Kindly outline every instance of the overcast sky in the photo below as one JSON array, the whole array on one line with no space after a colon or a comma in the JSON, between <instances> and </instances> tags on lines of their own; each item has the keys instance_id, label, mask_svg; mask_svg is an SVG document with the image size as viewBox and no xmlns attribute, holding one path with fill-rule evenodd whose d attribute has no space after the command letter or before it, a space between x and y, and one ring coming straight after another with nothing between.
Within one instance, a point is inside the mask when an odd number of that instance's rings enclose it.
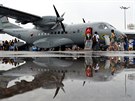
<instances>
[{"instance_id":1,"label":"overcast sky","mask_svg":"<svg viewBox=\"0 0 135 101\"><path fill-rule=\"evenodd\" d=\"M131 23L135 23L135 7L132 5L135 5L135 0L0 0L0 4L2 4L5 6L12 8L29 13L40 16L56 15L55 14L53 7L53 3L55 5L57 9L61 16L65 11L64 21L62 22L69 24L73 23L77 24L78 23L83 23L82 18L85 18L86 22L107 22L111 24L120 30L124 30L124 17L123 19L124 12L121 8L120 10L120 6L122 6L131 7L127 10L126 15L127 13L127 24ZM26 25L28 26L23 26L26 27L32 27L34 26ZM13 21L12 19L11 21ZM1 37L0 39L1 41Z\"/></svg>"}]
</instances>

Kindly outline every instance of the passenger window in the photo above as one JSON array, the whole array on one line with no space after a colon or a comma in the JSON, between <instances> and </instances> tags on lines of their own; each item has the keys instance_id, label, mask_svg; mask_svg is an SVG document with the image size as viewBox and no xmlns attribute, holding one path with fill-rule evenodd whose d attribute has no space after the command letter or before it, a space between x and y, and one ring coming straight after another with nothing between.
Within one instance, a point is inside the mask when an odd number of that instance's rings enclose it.
<instances>
[{"instance_id":1,"label":"passenger window","mask_svg":"<svg viewBox=\"0 0 135 101\"><path fill-rule=\"evenodd\" d=\"M44 35L44 33L41 33L41 35Z\"/></svg>"},{"instance_id":2,"label":"passenger window","mask_svg":"<svg viewBox=\"0 0 135 101\"><path fill-rule=\"evenodd\" d=\"M65 32L61 31L61 35L62 34Z\"/></svg>"}]
</instances>

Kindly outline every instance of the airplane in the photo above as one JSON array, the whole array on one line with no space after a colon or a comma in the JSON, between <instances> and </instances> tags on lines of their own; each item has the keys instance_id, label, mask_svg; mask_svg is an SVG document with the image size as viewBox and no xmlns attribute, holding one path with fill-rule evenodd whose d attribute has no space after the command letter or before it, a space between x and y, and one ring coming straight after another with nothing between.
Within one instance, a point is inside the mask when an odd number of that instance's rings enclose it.
<instances>
[{"instance_id":1,"label":"airplane","mask_svg":"<svg viewBox=\"0 0 135 101\"><path fill-rule=\"evenodd\" d=\"M58 58L52 57L45 57L29 58L30 57L21 59L25 61L25 63L21 65L6 71L1 72L0 78L1 82L1 86L3 84L5 87L2 86L0 90L1 90L4 92L4 90L8 91L13 94L10 94L7 97L6 91L5 93L1 94L0 99L10 97L17 94L21 94L31 90L39 88L48 89L56 89L53 98L55 98L61 89L62 91L66 93L66 92L64 89L64 81L68 80L75 81L77 80L82 81L82 86L85 86L87 83L92 82L106 82L111 80L119 73L124 69L123 67L123 63L116 63L116 60L111 60L108 58L104 57L84 58L77 58L77 60L73 60L73 58L71 57L61 57L63 58L56 57ZM94 69L93 67L91 73L93 75L89 76L86 74L87 66L87 62L85 61L91 61L92 58L93 64L98 63L100 67L97 73ZM19 81L18 80L17 78L15 81L15 78L23 77L25 76L32 76L35 78L31 81L28 81L23 79ZM111 61L108 63L111 64L111 62L115 63L116 68L115 75L112 75L111 71L112 67L111 66L113 65L108 65L107 61ZM14 80L15 84L16 85L14 85L7 87L8 83L13 80ZM5 78L4 80L2 79ZM4 81L4 85L3 83Z\"/></svg>"},{"instance_id":2,"label":"airplane","mask_svg":"<svg viewBox=\"0 0 135 101\"><path fill-rule=\"evenodd\" d=\"M0 31L4 33L6 33L12 36L14 36L25 41L28 45L32 45L36 46L40 48L55 48L60 47L63 49L65 49L65 47L71 47L72 45L76 45L82 48L84 48L85 33L87 28L90 28L92 35L96 31L99 33L100 39L104 41L105 39L102 37L105 35L111 35L111 30L115 30L113 31L115 32L117 37L121 36L119 35L125 35L125 34L121 32L108 23L104 22L86 23L83 18L83 22L85 23L79 24L70 24L72 25L65 24L62 22L64 19L63 17L65 13L63 13L60 17L60 15L55 6L54 4L53 6L54 10L56 14L56 16L45 16L41 17L36 15L24 12L10 8L2 6L0 6ZM31 23L36 26L32 29L26 29L9 22L7 18L7 17L11 18L16 19L16 22L19 23L24 24Z\"/></svg>"}]
</instances>

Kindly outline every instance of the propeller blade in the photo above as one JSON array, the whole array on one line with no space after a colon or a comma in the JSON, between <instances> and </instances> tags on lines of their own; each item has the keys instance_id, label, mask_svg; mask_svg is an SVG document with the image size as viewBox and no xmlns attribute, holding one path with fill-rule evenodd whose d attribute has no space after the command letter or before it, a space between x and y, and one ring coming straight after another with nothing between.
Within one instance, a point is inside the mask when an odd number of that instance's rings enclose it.
<instances>
[{"instance_id":1,"label":"propeller blade","mask_svg":"<svg viewBox=\"0 0 135 101\"><path fill-rule=\"evenodd\" d=\"M55 92L55 94L53 98L54 99L58 93L60 88L61 87L58 87Z\"/></svg>"},{"instance_id":2,"label":"propeller blade","mask_svg":"<svg viewBox=\"0 0 135 101\"><path fill-rule=\"evenodd\" d=\"M53 29L57 27L58 25L58 23L57 23L50 29Z\"/></svg>"},{"instance_id":3,"label":"propeller blade","mask_svg":"<svg viewBox=\"0 0 135 101\"><path fill-rule=\"evenodd\" d=\"M60 21L61 25L61 26L63 30L64 33L65 31L65 27L63 23L61 22Z\"/></svg>"},{"instance_id":4,"label":"propeller blade","mask_svg":"<svg viewBox=\"0 0 135 101\"><path fill-rule=\"evenodd\" d=\"M54 4L53 6L57 17L61 17L60 16Z\"/></svg>"},{"instance_id":5,"label":"propeller blade","mask_svg":"<svg viewBox=\"0 0 135 101\"><path fill-rule=\"evenodd\" d=\"M82 19L84 24L85 23L86 23L83 17Z\"/></svg>"},{"instance_id":6,"label":"propeller blade","mask_svg":"<svg viewBox=\"0 0 135 101\"><path fill-rule=\"evenodd\" d=\"M85 85L86 81L84 81L83 83L83 87Z\"/></svg>"},{"instance_id":7,"label":"propeller blade","mask_svg":"<svg viewBox=\"0 0 135 101\"><path fill-rule=\"evenodd\" d=\"M65 91L63 87L61 88L64 93L65 93Z\"/></svg>"},{"instance_id":8,"label":"propeller blade","mask_svg":"<svg viewBox=\"0 0 135 101\"><path fill-rule=\"evenodd\" d=\"M62 18L65 14L65 11L61 16Z\"/></svg>"},{"instance_id":9,"label":"propeller blade","mask_svg":"<svg viewBox=\"0 0 135 101\"><path fill-rule=\"evenodd\" d=\"M65 77L65 73L63 73L62 77L60 82L62 82Z\"/></svg>"}]
</instances>

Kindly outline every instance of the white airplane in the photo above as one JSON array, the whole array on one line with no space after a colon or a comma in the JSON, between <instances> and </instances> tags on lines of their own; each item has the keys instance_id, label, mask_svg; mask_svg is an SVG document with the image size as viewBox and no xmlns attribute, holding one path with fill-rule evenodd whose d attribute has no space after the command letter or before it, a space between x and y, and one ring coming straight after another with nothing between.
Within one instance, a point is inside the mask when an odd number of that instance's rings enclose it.
<instances>
[{"instance_id":1,"label":"white airplane","mask_svg":"<svg viewBox=\"0 0 135 101\"><path fill-rule=\"evenodd\" d=\"M85 33L87 28L89 28L90 29L92 34L96 33L95 32L95 31L99 33L100 39L104 41L103 35L111 35L111 30L115 30L113 31L115 32L117 37L121 36L119 35L123 35L125 34L121 32L108 23L102 22L91 23L73 24L71 25L63 24L64 17L63 19L64 14L63 14L60 16L55 6L53 5L56 15L57 16L44 16L42 17L24 12L20 11L10 8L2 6L0 6L0 28L1 32L6 33L12 36L14 36L23 40L28 44L30 45L34 45L40 48L48 48L64 47L68 47L73 45L77 45L81 47L82 48L84 48ZM11 23L7 20L7 17L9 17L17 20L15 21L22 24L33 23L31 24L35 25L35 28L31 29L28 29L22 28L19 26L15 25Z\"/></svg>"}]
</instances>

